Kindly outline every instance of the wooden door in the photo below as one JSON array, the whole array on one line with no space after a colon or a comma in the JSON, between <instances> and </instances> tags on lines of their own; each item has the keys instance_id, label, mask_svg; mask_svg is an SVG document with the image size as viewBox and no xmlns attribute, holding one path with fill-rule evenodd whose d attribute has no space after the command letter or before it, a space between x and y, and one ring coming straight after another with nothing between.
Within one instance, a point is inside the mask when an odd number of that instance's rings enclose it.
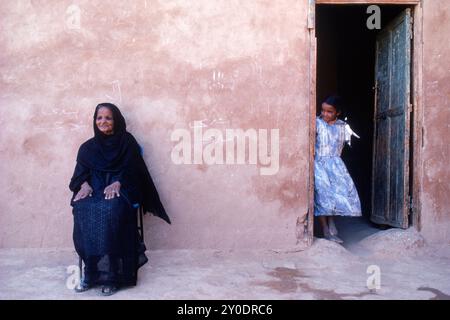
<instances>
[{"instance_id":1,"label":"wooden door","mask_svg":"<svg viewBox=\"0 0 450 320\"><path fill-rule=\"evenodd\" d=\"M410 9L406 9L382 30L377 37L376 44L375 89L374 141L372 184L372 205L371 220L376 223L403 228L408 228L409 200L409 154L410 132L410 113L412 109L410 103L410 77L411 55L412 22Z\"/></svg>"}]
</instances>

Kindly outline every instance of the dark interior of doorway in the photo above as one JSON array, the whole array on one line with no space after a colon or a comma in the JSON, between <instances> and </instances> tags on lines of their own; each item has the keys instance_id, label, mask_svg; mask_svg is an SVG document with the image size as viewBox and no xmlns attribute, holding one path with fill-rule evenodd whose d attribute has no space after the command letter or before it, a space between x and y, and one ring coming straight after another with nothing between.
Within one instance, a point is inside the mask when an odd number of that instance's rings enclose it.
<instances>
[{"instance_id":1,"label":"dark interior of doorway","mask_svg":"<svg viewBox=\"0 0 450 320\"><path fill-rule=\"evenodd\" d=\"M321 103L329 94L338 94L343 98L344 106L344 116L352 128L362 139L353 139L351 147L345 146L342 157L357 187L361 202L363 218L356 218L336 217L336 223L339 231L339 235L344 241L344 245L353 245L363 238L386 227L376 225L370 222L371 203L373 136L374 91L375 45L376 35L381 30L371 30L366 27L367 18L371 15L366 12L368 5L316 5L317 68L317 84L316 88L317 104L317 115L319 115ZM381 13L381 29L408 7L403 5L380 5ZM322 235L317 219L314 224L314 235Z\"/></svg>"}]
</instances>

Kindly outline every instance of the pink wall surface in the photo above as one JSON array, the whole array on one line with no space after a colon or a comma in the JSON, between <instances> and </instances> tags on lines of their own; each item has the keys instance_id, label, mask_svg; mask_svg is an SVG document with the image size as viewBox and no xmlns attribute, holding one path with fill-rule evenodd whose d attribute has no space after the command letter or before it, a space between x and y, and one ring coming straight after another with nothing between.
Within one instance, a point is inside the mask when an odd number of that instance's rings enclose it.
<instances>
[{"instance_id":1,"label":"pink wall surface","mask_svg":"<svg viewBox=\"0 0 450 320\"><path fill-rule=\"evenodd\" d=\"M30 1L0 1L0 71L1 75L0 116L1 126L0 247L51 247L72 246L72 219L68 186L79 145L93 134L91 117L96 104L107 101L116 103L125 115L130 130L144 149L144 156L166 209L173 222L171 226L152 216L146 216L147 243L150 248L287 248L303 247L303 239L298 234L297 219L304 219L307 211L308 133L308 83L307 10L306 1L209 1ZM173 131L181 127L191 131L194 121L203 121L204 129L279 129L279 171L273 175L260 175L260 165L248 164L222 165L190 164L175 165L170 158L175 143L169 139Z\"/></svg>"}]
</instances>

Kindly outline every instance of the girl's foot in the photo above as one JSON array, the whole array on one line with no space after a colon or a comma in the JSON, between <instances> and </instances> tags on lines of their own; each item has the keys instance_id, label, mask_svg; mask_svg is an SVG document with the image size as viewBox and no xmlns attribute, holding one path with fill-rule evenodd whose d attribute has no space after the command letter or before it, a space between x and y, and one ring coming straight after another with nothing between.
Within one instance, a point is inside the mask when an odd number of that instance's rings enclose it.
<instances>
[{"instance_id":1,"label":"girl's foot","mask_svg":"<svg viewBox=\"0 0 450 320\"><path fill-rule=\"evenodd\" d=\"M334 222L334 220L332 217L328 219L328 223L329 231L331 235L336 236L338 235L338 231Z\"/></svg>"},{"instance_id":2,"label":"girl's foot","mask_svg":"<svg viewBox=\"0 0 450 320\"><path fill-rule=\"evenodd\" d=\"M325 235L325 239L341 244L344 242L343 240L336 236L331 234L331 233Z\"/></svg>"},{"instance_id":3,"label":"girl's foot","mask_svg":"<svg viewBox=\"0 0 450 320\"><path fill-rule=\"evenodd\" d=\"M101 294L104 296L109 296L115 294L117 292L119 288L117 286L113 285L106 285L108 286L103 286L101 290Z\"/></svg>"},{"instance_id":4,"label":"girl's foot","mask_svg":"<svg viewBox=\"0 0 450 320\"><path fill-rule=\"evenodd\" d=\"M331 235L331 241L338 242L336 243L342 244L344 241L337 236L335 235Z\"/></svg>"}]
</instances>

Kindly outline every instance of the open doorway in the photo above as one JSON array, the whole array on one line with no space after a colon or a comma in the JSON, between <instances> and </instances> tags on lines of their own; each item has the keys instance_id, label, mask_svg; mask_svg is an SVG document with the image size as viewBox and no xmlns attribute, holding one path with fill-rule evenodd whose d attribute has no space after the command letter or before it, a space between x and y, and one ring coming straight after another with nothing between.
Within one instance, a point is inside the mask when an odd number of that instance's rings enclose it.
<instances>
[{"instance_id":1,"label":"open doorway","mask_svg":"<svg viewBox=\"0 0 450 320\"><path fill-rule=\"evenodd\" d=\"M402 151L389 153L390 149L399 150L404 137L410 140L409 101L413 100L408 97L408 103L400 103L406 106L403 114L408 113L408 119L404 124L409 127L402 127L398 124L404 120L390 99L385 103L380 95L382 83L378 81L382 61L379 51L381 37L386 28L390 28L408 9L413 10L412 6L400 5L379 5L381 12L381 29L369 29L366 25L368 15L366 11L368 5L316 5L316 19L317 55L316 91L317 113L319 116L321 103L329 94L337 93L344 98L344 116L352 128L362 139L352 141L352 148L344 147L342 158L356 186L361 202L363 217L357 218L337 217L336 222L341 237L346 245L350 245L375 232L392 226L407 227L409 222L402 216L409 214L409 189L411 181L408 177L410 173L409 159L412 148L407 147ZM402 92L397 82L392 84L389 92ZM406 64L397 66L400 70L411 69L411 58ZM322 235L315 221L314 234ZM409 90L402 95L411 95L413 90ZM376 217L381 211L386 217ZM401 186L404 176L407 185Z\"/></svg>"}]
</instances>

